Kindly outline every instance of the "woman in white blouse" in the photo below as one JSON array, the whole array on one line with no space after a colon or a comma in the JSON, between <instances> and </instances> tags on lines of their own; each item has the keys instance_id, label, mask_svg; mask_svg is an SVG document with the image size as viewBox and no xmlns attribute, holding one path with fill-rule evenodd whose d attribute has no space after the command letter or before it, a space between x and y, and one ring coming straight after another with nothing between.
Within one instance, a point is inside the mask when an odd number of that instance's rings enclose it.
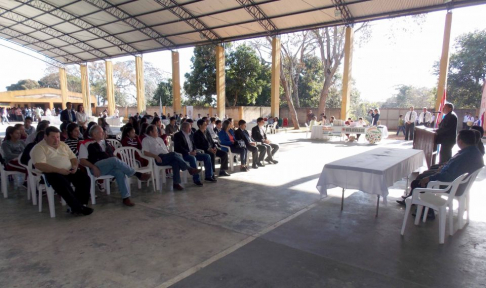
<instances>
[{"instance_id":1,"label":"woman in white blouse","mask_svg":"<svg viewBox=\"0 0 486 288\"><path fill-rule=\"evenodd\" d=\"M80 103L77 107L76 118L77 123L81 129L80 128L81 132L83 132L87 129L88 117L84 110L84 106L81 104Z\"/></svg>"}]
</instances>

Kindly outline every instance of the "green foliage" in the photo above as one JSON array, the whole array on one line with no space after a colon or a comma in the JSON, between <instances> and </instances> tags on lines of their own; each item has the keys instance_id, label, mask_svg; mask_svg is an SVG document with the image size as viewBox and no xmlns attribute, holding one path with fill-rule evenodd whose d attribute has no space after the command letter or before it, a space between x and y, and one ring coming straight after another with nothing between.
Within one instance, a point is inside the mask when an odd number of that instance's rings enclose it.
<instances>
[{"instance_id":1,"label":"green foliage","mask_svg":"<svg viewBox=\"0 0 486 288\"><path fill-rule=\"evenodd\" d=\"M27 90L33 89L40 88L40 86L38 82L34 80L30 79L26 79L22 80L19 80L17 83L6 86L7 91Z\"/></svg>"},{"instance_id":2,"label":"green foliage","mask_svg":"<svg viewBox=\"0 0 486 288\"><path fill-rule=\"evenodd\" d=\"M59 73L57 72L55 73L51 73L43 77L38 81L41 88L49 88L60 89L60 84ZM67 78L68 90L69 91L81 93L81 78L78 76L67 74Z\"/></svg>"},{"instance_id":3,"label":"green foliage","mask_svg":"<svg viewBox=\"0 0 486 288\"><path fill-rule=\"evenodd\" d=\"M382 104L381 108L407 108L411 106L418 107L426 107L430 108L435 106L435 88L416 87L409 85L400 85L396 87L397 93L393 96L389 98Z\"/></svg>"},{"instance_id":4,"label":"green foliage","mask_svg":"<svg viewBox=\"0 0 486 288\"><path fill-rule=\"evenodd\" d=\"M447 99L459 108L475 108L480 106L481 99L482 87L485 81L486 73L486 30L482 30L464 34L456 38L455 45L456 52L451 55L450 59L447 89ZM436 64L436 74L438 74L438 64Z\"/></svg>"},{"instance_id":5,"label":"green foliage","mask_svg":"<svg viewBox=\"0 0 486 288\"><path fill-rule=\"evenodd\" d=\"M300 75L299 86L299 93L300 103L301 107L318 107L320 99L320 94L322 87L322 83L324 79L324 75L321 60L317 57L313 55L304 58L303 63L304 67Z\"/></svg>"},{"instance_id":6,"label":"green foliage","mask_svg":"<svg viewBox=\"0 0 486 288\"><path fill-rule=\"evenodd\" d=\"M211 45L207 45L205 46L196 46L194 49L194 56L190 58L192 63L191 67L192 71L185 74L186 81L184 82L183 87L188 98L187 104L194 104L204 103L213 104L214 100L212 96L216 94L216 63L215 46Z\"/></svg>"},{"instance_id":7,"label":"green foliage","mask_svg":"<svg viewBox=\"0 0 486 288\"><path fill-rule=\"evenodd\" d=\"M149 106L159 106L160 104L161 99L162 101L162 105L165 106L172 106L173 102L172 79L168 79L168 81L167 82L163 81L159 83L156 89L152 99L147 102L148 107Z\"/></svg>"}]
</instances>

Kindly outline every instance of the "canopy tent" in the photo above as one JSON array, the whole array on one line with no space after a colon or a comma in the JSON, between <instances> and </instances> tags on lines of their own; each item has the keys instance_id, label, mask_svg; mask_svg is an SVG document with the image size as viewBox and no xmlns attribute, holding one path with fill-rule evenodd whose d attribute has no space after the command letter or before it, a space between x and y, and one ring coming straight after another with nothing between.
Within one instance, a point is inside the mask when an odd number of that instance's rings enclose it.
<instances>
[{"instance_id":1,"label":"canopy tent","mask_svg":"<svg viewBox=\"0 0 486 288\"><path fill-rule=\"evenodd\" d=\"M422 13L486 3L486 0L348 0L206 0L66 0L0 0L0 38L33 50L55 61L58 65L80 63L157 51L244 39L343 24L348 25L358 22Z\"/></svg>"}]
</instances>

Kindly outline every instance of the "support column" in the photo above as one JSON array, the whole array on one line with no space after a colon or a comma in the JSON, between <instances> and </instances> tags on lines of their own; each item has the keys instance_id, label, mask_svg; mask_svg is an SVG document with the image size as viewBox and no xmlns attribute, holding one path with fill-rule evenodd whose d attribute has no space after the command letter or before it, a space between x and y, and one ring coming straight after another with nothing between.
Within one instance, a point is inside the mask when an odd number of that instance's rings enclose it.
<instances>
[{"instance_id":1,"label":"support column","mask_svg":"<svg viewBox=\"0 0 486 288\"><path fill-rule=\"evenodd\" d=\"M216 46L216 82L217 104L217 114L220 119L223 119L225 116L225 60L224 47L220 46Z\"/></svg>"},{"instance_id":2,"label":"support column","mask_svg":"<svg viewBox=\"0 0 486 288\"><path fill-rule=\"evenodd\" d=\"M447 83L447 76L449 61L449 55L450 39L452 19L452 12L449 11L446 15L444 32L443 41L442 52L440 62L440 67L438 84L436 101L435 106L435 110L438 111Z\"/></svg>"},{"instance_id":3,"label":"support column","mask_svg":"<svg viewBox=\"0 0 486 288\"><path fill-rule=\"evenodd\" d=\"M272 53L271 88L271 117L279 117L280 93L280 77L281 55L281 43L279 38L275 37L272 40Z\"/></svg>"},{"instance_id":4,"label":"support column","mask_svg":"<svg viewBox=\"0 0 486 288\"><path fill-rule=\"evenodd\" d=\"M244 107L242 106L238 106L238 115L239 119L237 120L244 120Z\"/></svg>"},{"instance_id":5,"label":"support column","mask_svg":"<svg viewBox=\"0 0 486 288\"><path fill-rule=\"evenodd\" d=\"M146 111L145 93L144 84L144 75L143 60L142 56L137 56L135 57L136 71L136 79L137 101L137 112L141 114L141 113Z\"/></svg>"},{"instance_id":6,"label":"support column","mask_svg":"<svg viewBox=\"0 0 486 288\"><path fill-rule=\"evenodd\" d=\"M210 106L208 111L209 115L210 118L214 116L213 109L213 108L214 107Z\"/></svg>"},{"instance_id":7,"label":"support column","mask_svg":"<svg viewBox=\"0 0 486 288\"><path fill-rule=\"evenodd\" d=\"M108 104L108 112L109 116L114 116L115 106L114 86L113 77L113 66L112 61L108 60L106 62L105 60L106 76L106 93Z\"/></svg>"},{"instance_id":8,"label":"support column","mask_svg":"<svg viewBox=\"0 0 486 288\"><path fill-rule=\"evenodd\" d=\"M172 70L173 102L173 111L174 115L182 113L181 107L180 82L180 76L179 57L179 53L175 51L172 51Z\"/></svg>"},{"instance_id":9,"label":"support column","mask_svg":"<svg viewBox=\"0 0 486 288\"><path fill-rule=\"evenodd\" d=\"M66 102L68 102L68 94L67 81L67 77L65 68L59 68L59 72L60 86L61 93L62 109L66 109Z\"/></svg>"},{"instance_id":10,"label":"support column","mask_svg":"<svg viewBox=\"0 0 486 288\"><path fill-rule=\"evenodd\" d=\"M344 56L344 64L342 86L342 93L341 116L341 120L347 120L349 115L350 101L351 86L352 64L353 42L354 35L354 31L352 27L346 27L345 39Z\"/></svg>"},{"instance_id":11,"label":"support column","mask_svg":"<svg viewBox=\"0 0 486 288\"><path fill-rule=\"evenodd\" d=\"M83 106L86 114L90 117L92 116L91 106L90 89L89 84L88 69L87 64L81 64L80 66L81 78L81 86L83 102Z\"/></svg>"}]
</instances>

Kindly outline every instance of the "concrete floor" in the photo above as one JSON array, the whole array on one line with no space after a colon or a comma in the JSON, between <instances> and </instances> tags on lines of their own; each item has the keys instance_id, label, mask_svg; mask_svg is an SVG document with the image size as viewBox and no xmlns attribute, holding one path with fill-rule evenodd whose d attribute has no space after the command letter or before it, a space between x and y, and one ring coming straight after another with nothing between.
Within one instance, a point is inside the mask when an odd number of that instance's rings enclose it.
<instances>
[{"instance_id":1,"label":"concrete floor","mask_svg":"<svg viewBox=\"0 0 486 288\"><path fill-rule=\"evenodd\" d=\"M207 183L201 188L188 184L183 192L173 192L169 181L161 194L146 188L139 190L132 184L133 199L137 204L134 208L123 207L114 185L110 196L100 193L92 215L85 217L74 217L65 213L60 204L56 203L57 218L49 218L46 198L42 214L27 200L25 189L10 184L9 199L0 199L0 287L168 287L329 287L486 287L486 213L482 211L486 197L481 194L486 172L481 173L473 188L471 223L438 245L438 220L414 226L410 217L405 236L399 234L405 209L393 203L403 192L405 180L391 186L388 206L381 205L379 218L374 217L376 197L359 191L346 191L344 212L340 211L341 188L330 189L328 198L322 200L315 187L324 163L372 149L377 146L334 141L322 142L305 139L305 133L288 133L271 135L281 146L279 163L245 173L236 172L230 177L219 179L218 184ZM383 141L380 145L409 149L412 143L393 139Z\"/></svg>"}]
</instances>

